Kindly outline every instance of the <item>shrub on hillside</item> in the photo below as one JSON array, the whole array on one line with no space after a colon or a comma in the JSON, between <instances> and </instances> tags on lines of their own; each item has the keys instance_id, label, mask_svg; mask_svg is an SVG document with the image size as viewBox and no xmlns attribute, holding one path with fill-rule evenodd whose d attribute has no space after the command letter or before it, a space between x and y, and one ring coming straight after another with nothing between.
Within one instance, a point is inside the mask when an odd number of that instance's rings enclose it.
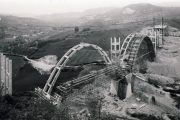
<instances>
[{"instance_id":1,"label":"shrub on hillside","mask_svg":"<svg viewBox=\"0 0 180 120\"><path fill-rule=\"evenodd\" d=\"M82 32L90 31L90 28L83 28Z\"/></svg>"},{"instance_id":2,"label":"shrub on hillside","mask_svg":"<svg viewBox=\"0 0 180 120\"><path fill-rule=\"evenodd\" d=\"M13 109L10 113L10 115L9 115L11 119L16 120L24 119L31 120L42 120L40 119L47 120L70 120L69 113L68 115L68 110L66 106L63 106L59 109L52 104L47 101L40 99L32 99L30 102L28 107L21 110Z\"/></svg>"},{"instance_id":3,"label":"shrub on hillside","mask_svg":"<svg viewBox=\"0 0 180 120\"><path fill-rule=\"evenodd\" d=\"M75 33L79 32L79 27L77 25L74 29Z\"/></svg>"},{"instance_id":4,"label":"shrub on hillside","mask_svg":"<svg viewBox=\"0 0 180 120\"><path fill-rule=\"evenodd\" d=\"M69 111L67 106L65 105L60 106L60 108L58 108L52 104L45 100L40 99L35 97L29 96L11 96L7 95L0 98L2 99L0 102L0 119L4 119L19 120L70 120Z\"/></svg>"}]
</instances>

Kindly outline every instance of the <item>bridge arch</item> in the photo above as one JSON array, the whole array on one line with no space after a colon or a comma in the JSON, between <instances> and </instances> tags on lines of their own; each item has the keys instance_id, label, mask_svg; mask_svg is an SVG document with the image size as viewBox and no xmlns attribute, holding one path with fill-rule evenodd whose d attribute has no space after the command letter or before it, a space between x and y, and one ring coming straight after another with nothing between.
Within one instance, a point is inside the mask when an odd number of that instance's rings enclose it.
<instances>
[{"instance_id":1,"label":"bridge arch","mask_svg":"<svg viewBox=\"0 0 180 120\"><path fill-rule=\"evenodd\" d=\"M150 38L147 36L141 34L137 34L137 32L133 37L131 41L131 43L128 47L127 53L128 55L128 57L123 57L123 61L124 60L126 59L127 63L127 66L130 70L131 71L135 70L136 68L135 69L137 62L141 67L144 60L145 61L154 61L155 57L155 50L152 42Z\"/></svg>"},{"instance_id":2,"label":"bridge arch","mask_svg":"<svg viewBox=\"0 0 180 120\"><path fill-rule=\"evenodd\" d=\"M121 60L124 60L128 51L129 47L132 42L133 38L134 38L135 34L132 33L128 35L123 42L122 47L121 45L120 56Z\"/></svg>"},{"instance_id":3,"label":"bridge arch","mask_svg":"<svg viewBox=\"0 0 180 120\"><path fill-rule=\"evenodd\" d=\"M47 98L49 98L53 87L55 84L60 74L62 69L64 68L66 64L73 55L77 53L76 52L86 47L92 47L98 51L103 58L106 64L110 64L112 63L110 59L104 50L98 46L93 44L85 43L81 43L77 45L68 50L64 55L59 61L56 65L49 77L43 89L43 92Z\"/></svg>"}]
</instances>

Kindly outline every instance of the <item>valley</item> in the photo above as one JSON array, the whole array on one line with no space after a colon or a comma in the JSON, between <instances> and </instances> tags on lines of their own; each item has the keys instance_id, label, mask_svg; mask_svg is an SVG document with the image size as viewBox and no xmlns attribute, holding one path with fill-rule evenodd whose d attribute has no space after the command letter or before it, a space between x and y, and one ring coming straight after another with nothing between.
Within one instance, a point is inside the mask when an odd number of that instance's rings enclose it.
<instances>
[{"instance_id":1,"label":"valley","mask_svg":"<svg viewBox=\"0 0 180 120\"><path fill-rule=\"evenodd\" d=\"M179 47L180 43L180 7L163 7L144 3L128 5L122 8L104 8L90 9L83 12L53 14L37 16L30 18L7 15L0 15L0 52L12 60L12 95L8 95L0 96L0 119L11 120L31 119L34 120L111 120L120 120L124 119L133 120L179 120L180 106L180 66L179 62L180 58L180 51ZM110 62L105 61L110 58ZM115 54L115 58L111 57Z\"/></svg>"}]
</instances>

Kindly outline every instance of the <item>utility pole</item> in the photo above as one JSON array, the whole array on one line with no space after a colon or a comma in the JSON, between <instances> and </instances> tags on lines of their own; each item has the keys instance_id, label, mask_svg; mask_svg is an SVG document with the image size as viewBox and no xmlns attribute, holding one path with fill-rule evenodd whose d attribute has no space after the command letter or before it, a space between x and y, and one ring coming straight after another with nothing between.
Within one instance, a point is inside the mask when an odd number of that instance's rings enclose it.
<instances>
[{"instance_id":1,"label":"utility pole","mask_svg":"<svg viewBox=\"0 0 180 120\"><path fill-rule=\"evenodd\" d=\"M164 29L163 31L164 27L163 29L164 20L162 16L162 45L164 45L163 35L164 33Z\"/></svg>"},{"instance_id":2,"label":"utility pole","mask_svg":"<svg viewBox=\"0 0 180 120\"><path fill-rule=\"evenodd\" d=\"M153 16L153 32L154 40L153 40L155 52L156 52L157 42L157 36L155 28L155 18Z\"/></svg>"},{"instance_id":3,"label":"utility pole","mask_svg":"<svg viewBox=\"0 0 180 120\"><path fill-rule=\"evenodd\" d=\"M155 25L155 18L153 16L153 29Z\"/></svg>"},{"instance_id":4,"label":"utility pole","mask_svg":"<svg viewBox=\"0 0 180 120\"><path fill-rule=\"evenodd\" d=\"M153 16L153 37L154 35L156 40L156 36L155 25L155 18Z\"/></svg>"}]
</instances>

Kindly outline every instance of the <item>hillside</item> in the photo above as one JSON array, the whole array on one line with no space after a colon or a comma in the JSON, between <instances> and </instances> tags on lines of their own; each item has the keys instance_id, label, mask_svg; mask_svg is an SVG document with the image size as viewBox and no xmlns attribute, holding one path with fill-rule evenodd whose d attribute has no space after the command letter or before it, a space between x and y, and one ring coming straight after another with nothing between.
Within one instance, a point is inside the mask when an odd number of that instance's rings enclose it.
<instances>
[{"instance_id":1,"label":"hillside","mask_svg":"<svg viewBox=\"0 0 180 120\"><path fill-rule=\"evenodd\" d=\"M52 31L56 32L60 29L53 29L54 26L51 24L47 22L43 21L33 18L23 17L19 17L8 15L0 15L0 31L4 31L5 35L4 38L10 38L12 39L16 37L21 35L22 36L33 39L40 35L40 34L44 34L49 33Z\"/></svg>"},{"instance_id":2,"label":"hillside","mask_svg":"<svg viewBox=\"0 0 180 120\"><path fill-rule=\"evenodd\" d=\"M95 44L101 47L107 52L109 52L110 46L110 37L114 36L116 37L120 36L122 40L123 39L130 33L131 33L133 29L131 30L130 30L126 28L122 29L116 30L117 29L111 30L93 31L85 33L79 33L73 34L64 38L56 38L53 40L48 41L40 47L38 51L37 51L32 55L28 57L31 58L40 58L49 55L56 55L58 58L58 60L72 47L80 43L81 42L85 42ZM14 74L13 79L14 77L14 81L13 86L17 86L13 89L18 91L21 90L27 91L28 90L33 90L34 88L39 86L42 87L45 83L49 75L42 75L28 63L26 63L20 65L16 67L17 74ZM68 64L69 65L75 65L85 63L92 62L103 59L100 56L97 51L90 49L84 49L84 50L77 52L70 60ZM71 80L73 78L77 77L79 71L70 71L68 72L63 72L59 79L61 79L61 81ZM16 62L16 58L12 58L14 62L15 60ZM71 39L70 36L74 36ZM84 37L83 35L79 34L84 34ZM53 37L54 36L50 37L53 38Z\"/></svg>"},{"instance_id":3,"label":"hillside","mask_svg":"<svg viewBox=\"0 0 180 120\"><path fill-rule=\"evenodd\" d=\"M73 31L70 32L65 30L61 33L61 29L53 29L49 23L38 20L31 18L25 18L10 16L1 15L1 24L6 26L9 33L13 31L17 34L26 34L30 36L34 34L39 35L34 39L38 41L38 47L34 53L28 56L29 58L36 59L49 55L55 55L60 59L66 51L75 45L79 44L81 42L85 42L95 44L99 46L104 49L109 54L110 46L110 37L118 37L120 36L122 40L129 34L136 31L137 32L146 26L152 26L154 21L147 21L135 23L122 24L118 25L114 23L124 23L131 22L133 17L133 21L145 20L148 15L151 20L154 16L159 14L163 9L168 16L170 16L168 20L165 21L172 26L180 29L180 23L178 17L172 17L176 14L180 14L178 12L179 8L171 8L155 6L150 4L133 4L135 5L130 5L123 8L99 8L91 10L88 10L83 13L79 13L59 14L55 14L57 20L61 18L62 15L64 20L68 18L65 17L72 17L68 21L73 21L74 19L79 20L79 24L89 25L91 24L95 26L98 25L103 25L97 29L98 28L90 28L91 31L83 32L81 28L79 33L73 33ZM34 85L39 86L43 86L48 76L41 77L37 70L25 62L20 58L12 57L14 63L13 72L13 79L15 80L14 84L19 84L20 81L25 86L25 90L34 88ZM82 64L83 63L93 62L100 59L99 54L96 54L96 51L89 50L85 50L78 53L70 60L70 65ZM73 77L68 75L61 79L70 79ZM76 24L76 21L75 21L68 25ZM45 19L42 20L47 20L51 18L49 15L49 18ZM22 49L20 47L20 51L24 53ZM38 34L43 32L42 36ZM52 17L52 21L56 19ZM172 14L170 14L174 11L177 11ZM70 22L66 21L67 25ZM113 23L113 26L109 25ZM89 59L86 59L88 55ZM20 64L14 64L18 62ZM25 74L20 74L20 72L23 73ZM25 71L29 71L28 73ZM28 49L27 47L24 48Z\"/></svg>"},{"instance_id":4,"label":"hillside","mask_svg":"<svg viewBox=\"0 0 180 120\"><path fill-rule=\"evenodd\" d=\"M47 24L47 22L43 22L43 21L32 18L20 17L13 16L7 15L0 15L0 28L2 28L2 26L5 30L6 31L10 34L10 33L15 32L17 35L19 31L19 35L21 33L25 33L26 31L26 35L30 30L37 28L38 27L45 27L49 26Z\"/></svg>"},{"instance_id":5,"label":"hillside","mask_svg":"<svg viewBox=\"0 0 180 120\"><path fill-rule=\"evenodd\" d=\"M150 4L140 3L142 4L134 4L126 6L122 8L99 8L87 10L83 12L79 13L67 13L61 14L43 15L38 17L38 19L45 21L51 22L56 24L65 26L70 25L92 25L111 24L124 23L138 21L152 20L153 17L157 18L161 18L163 16L168 19L176 18L180 18L178 17L180 14L180 7L163 7L157 6Z\"/></svg>"},{"instance_id":6,"label":"hillside","mask_svg":"<svg viewBox=\"0 0 180 120\"><path fill-rule=\"evenodd\" d=\"M109 28L110 29L92 30L91 30L87 32L71 33L71 35L64 37L60 34L50 36L50 39L47 39L47 41L40 44L38 51L36 51L33 55L29 56L29 58L36 59L49 55L55 55L58 57L58 61L65 53L69 49L75 45L79 44L81 42L85 42L95 44L99 46L105 50L108 53L110 49L110 37L114 36L117 37L121 36L121 39L125 39L126 36L131 33L137 31L141 30L143 27L147 26L152 25L152 21L149 22L139 23L134 23L122 25L114 25L113 27L107 26L103 27L105 28ZM14 88L18 91L21 90L31 90L39 86L43 87L44 84L48 77L48 75L42 76L38 71L28 64L23 64L18 66L22 67L20 68L18 67L15 69L17 74L14 75L14 84L18 87ZM88 50L84 50L79 52L70 59L70 63L67 64L70 65L75 65L84 63L91 62L98 60L100 60L99 54L95 54L98 52L96 51ZM65 72L60 79L64 81L69 80L76 76L78 76L77 75L79 71L75 72L72 71L70 77L69 74ZM178 19L173 21L168 21L175 26L179 25ZM19 86L24 86L24 89ZM12 60L16 61L14 58ZM23 84L18 84L21 83Z\"/></svg>"},{"instance_id":7,"label":"hillside","mask_svg":"<svg viewBox=\"0 0 180 120\"><path fill-rule=\"evenodd\" d=\"M98 26L102 25L119 24L130 22L142 21L151 20L154 18L159 19L163 17L166 19L179 19L180 13L180 7L165 7L157 6L150 4L140 3L142 4L133 4L126 6L122 8L115 7L107 8L100 8L90 9L83 12L62 13L57 13L46 15L36 16L38 17L32 18L18 17L7 15L0 15L1 21L2 24L6 26L10 26L16 28L23 28L28 27L26 28L39 27L62 26L66 26L73 27L77 25L80 26L88 25L93 26L99 25Z\"/></svg>"},{"instance_id":8,"label":"hillside","mask_svg":"<svg viewBox=\"0 0 180 120\"><path fill-rule=\"evenodd\" d=\"M19 17L8 15L0 15L1 21L1 23L4 23L6 25L17 26L21 25L20 26L26 25L25 26L31 25L35 26L36 24L36 26L45 25L45 22L43 22L39 20L33 18Z\"/></svg>"}]
</instances>

